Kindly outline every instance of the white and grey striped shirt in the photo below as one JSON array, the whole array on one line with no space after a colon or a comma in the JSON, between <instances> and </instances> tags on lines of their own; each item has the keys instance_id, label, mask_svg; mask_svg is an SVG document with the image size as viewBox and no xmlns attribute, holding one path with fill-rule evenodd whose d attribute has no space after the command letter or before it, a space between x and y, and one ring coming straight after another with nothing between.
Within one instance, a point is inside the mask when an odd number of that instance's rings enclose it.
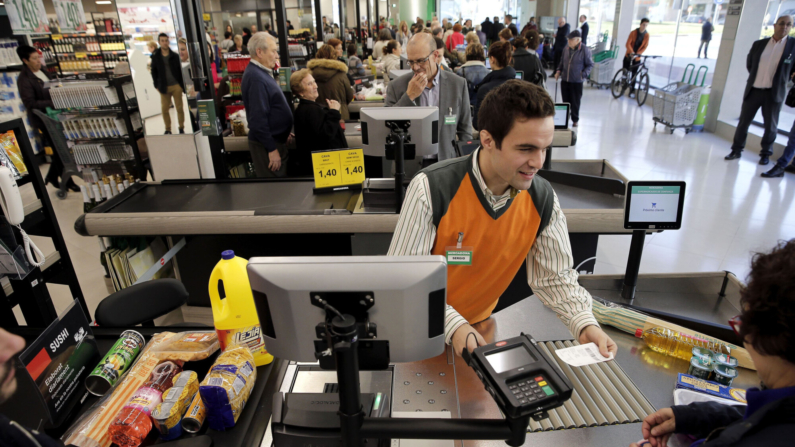
<instances>
[{"instance_id":1,"label":"white and grey striped shirt","mask_svg":"<svg viewBox=\"0 0 795 447\"><path fill-rule=\"evenodd\" d=\"M598 324L592 312L591 295L577 283L578 273L572 268L573 260L566 220L555 193L553 211L548 225L538 236L527 256L528 282L535 295L547 306L552 309L576 337L585 327ZM428 176L420 172L414 177L407 190L403 207L387 255L430 255L436 236L436 228L433 223L433 211ZM494 210L502 209L509 199L519 193L512 188L503 195L495 196L487 187L481 175L477 161L480 148L472 154L476 161L473 169L477 182ZM468 322L449 304L445 316L445 341L449 344L454 333L459 327Z\"/></svg>"}]
</instances>

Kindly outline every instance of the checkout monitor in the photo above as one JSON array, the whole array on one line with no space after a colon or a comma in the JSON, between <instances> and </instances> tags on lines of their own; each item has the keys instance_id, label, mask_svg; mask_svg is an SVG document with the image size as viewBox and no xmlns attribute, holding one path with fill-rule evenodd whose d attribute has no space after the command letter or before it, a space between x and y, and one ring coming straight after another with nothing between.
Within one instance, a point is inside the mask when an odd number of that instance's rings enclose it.
<instances>
[{"instance_id":1,"label":"checkout monitor","mask_svg":"<svg viewBox=\"0 0 795 447\"><path fill-rule=\"evenodd\" d=\"M568 129L568 126L570 114L570 103L556 103L555 106L554 124L556 130L563 130Z\"/></svg>"},{"instance_id":2,"label":"checkout monitor","mask_svg":"<svg viewBox=\"0 0 795 447\"><path fill-rule=\"evenodd\" d=\"M343 257L269 257L251 258L247 268L250 282L265 342L269 352L279 358L303 362L316 362L314 342L317 338L316 326L325 320L326 311L312 304L311 297L322 294L327 301L358 300L355 293L372 295L374 302L367 312L369 322L377 324L377 339L389 341L390 362L405 362L419 361L442 354L444 348L444 314L446 306L446 262L443 256L347 256Z\"/></svg>"},{"instance_id":3,"label":"checkout monitor","mask_svg":"<svg viewBox=\"0 0 795 447\"><path fill-rule=\"evenodd\" d=\"M411 143L415 144L415 157L436 155L438 151L438 138L439 112L437 107L365 107L360 110L361 121L362 143L365 155L381 157L385 156L385 146L387 137L392 131L385 125L389 121L410 121L411 125L407 132L411 137Z\"/></svg>"},{"instance_id":4,"label":"checkout monitor","mask_svg":"<svg viewBox=\"0 0 795 447\"><path fill-rule=\"evenodd\" d=\"M640 230L645 229L681 229L681 224L686 184L682 181L630 181L628 184L625 205L624 228Z\"/></svg>"}]
</instances>

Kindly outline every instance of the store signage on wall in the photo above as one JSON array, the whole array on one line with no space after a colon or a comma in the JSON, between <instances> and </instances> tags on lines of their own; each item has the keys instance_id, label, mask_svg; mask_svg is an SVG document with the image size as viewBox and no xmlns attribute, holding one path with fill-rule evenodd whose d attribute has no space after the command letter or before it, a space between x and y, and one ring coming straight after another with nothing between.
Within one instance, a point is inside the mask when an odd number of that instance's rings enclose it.
<instances>
[{"instance_id":1,"label":"store signage on wall","mask_svg":"<svg viewBox=\"0 0 795 447\"><path fill-rule=\"evenodd\" d=\"M87 31L87 26L84 12L81 0L53 0L53 4L56 11L59 25L62 33L68 33L83 32Z\"/></svg>"},{"instance_id":2,"label":"store signage on wall","mask_svg":"<svg viewBox=\"0 0 795 447\"><path fill-rule=\"evenodd\" d=\"M99 352L87 319L76 299L66 311L43 332L19 357L25 372L35 384L39 397L47 410L51 424L59 425L71 411L71 404L86 393L83 382L99 360Z\"/></svg>"},{"instance_id":3,"label":"store signage on wall","mask_svg":"<svg viewBox=\"0 0 795 447\"><path fill-rule=\"evenodd\" d=\"M5 0L5 9L8 14L13 34L47 34L51 33L48 23L48 19L46 13L42 0Z\"/></svg>"}]
</instances>

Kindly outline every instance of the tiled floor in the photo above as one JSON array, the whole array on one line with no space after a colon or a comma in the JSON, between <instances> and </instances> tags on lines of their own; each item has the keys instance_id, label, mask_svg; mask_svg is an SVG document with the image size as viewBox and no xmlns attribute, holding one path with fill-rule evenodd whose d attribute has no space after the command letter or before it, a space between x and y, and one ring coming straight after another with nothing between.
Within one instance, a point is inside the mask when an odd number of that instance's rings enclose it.
<instances>
[{"instance_id":1,"label":"tiled floor","mask_svg":"<svg viewBox=\"0 0 795 447\"><path fill-rule=\"evenodd\" d=\"M574 147L554 150L553 159L607 159L630 179L674 179L688 181L683 229L647 236L640 272L652 273L730 270L743 279L748 272L751 254L758 250L770 250L778 240L795 238L795 175L787 173L783 179L764 179L758 176L767 168L756 165L759 157L747 151L741 160L729 162L722 160L729 150L729 143L712 134L685 134L680 129L671 136L659 126L654 130L651 107L638 108L635 102L624 98L615 101L606 90L596 90L586 87L582 105L578 144ZM49 187L50 196L89 307L92 311L107 294L99 259L99 246L96 238L78 236L72 227L82 211L82 197L71 192L64 201L55 197L55 190ZM630 236L601 236L597 252L596 273L623 273L630 245ZM62 310L69 301L68 289L61 286L49 286L57 307Z\"/></svg>"}]
</instances>

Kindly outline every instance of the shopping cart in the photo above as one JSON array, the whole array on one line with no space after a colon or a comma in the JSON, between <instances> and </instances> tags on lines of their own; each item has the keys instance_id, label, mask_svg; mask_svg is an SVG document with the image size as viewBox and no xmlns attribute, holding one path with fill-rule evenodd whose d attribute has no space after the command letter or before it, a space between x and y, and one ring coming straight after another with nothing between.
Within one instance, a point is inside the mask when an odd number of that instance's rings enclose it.
<instances>
[{"instance_id":1,"label":"shopping cart","mask_svg":"<svg viewBox=\"0 0 795 447\"><path fill-rule=\"evenodd\" d=\"M695 64L688 64L683 75L682 82L672 83L661 89L656 89L653 105L653 119L655 123L654 128L659 123L665 125L668 132L672 135L676 128L683 128L687 135L692 129L697 113L701 94L708 70L707 66L701 66L696 73ZM696 85L703 68L704 71L700 85ZM685 82L689 68L691 69L689 79ZM691 83L694 71L695 75L695 82Z\"/></svg>"},{"instance_id":2,"label":"shopping cart","mask_svg":"<svg viewBox=\"0 0 795 447\"><path fill-rule=\"evenodd\" d=\"M595 63L590 73L588 81L589 85L598 89L606 88L610 88L612 80L615 59L612 58L604 60Z\"/></svg>"}]
</instances>

